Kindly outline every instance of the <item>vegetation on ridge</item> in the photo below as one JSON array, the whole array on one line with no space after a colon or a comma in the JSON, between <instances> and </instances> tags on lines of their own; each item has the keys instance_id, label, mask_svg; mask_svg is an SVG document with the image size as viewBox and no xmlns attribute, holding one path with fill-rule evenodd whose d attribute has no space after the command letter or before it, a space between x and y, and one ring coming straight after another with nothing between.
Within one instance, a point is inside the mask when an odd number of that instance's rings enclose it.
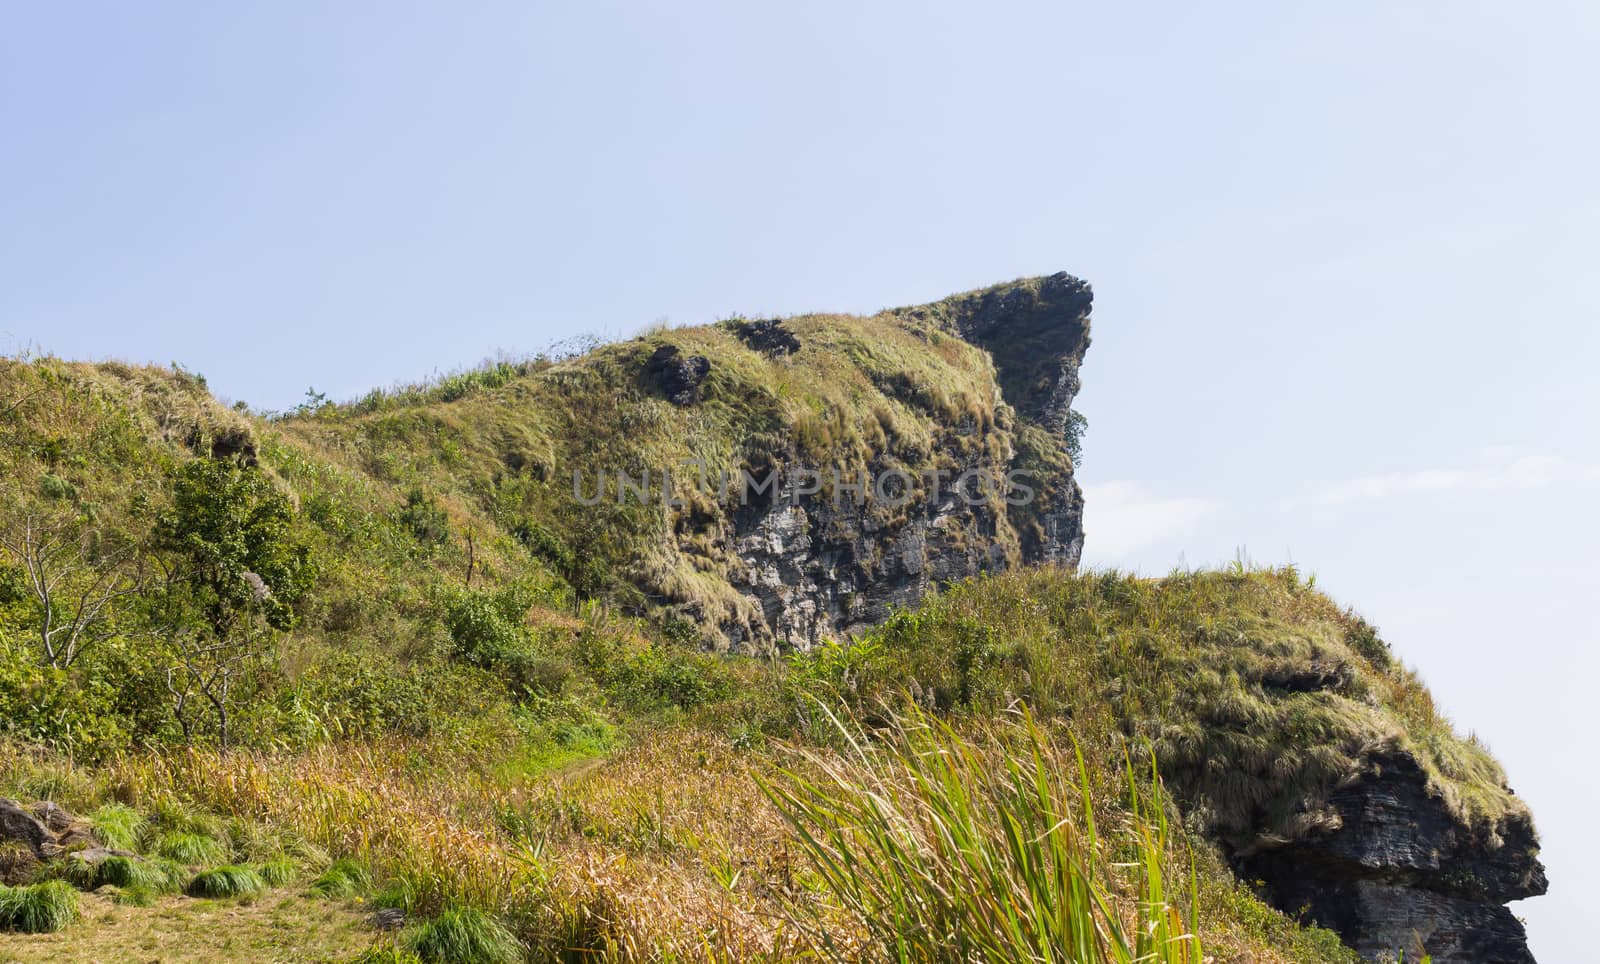
<instances>
[{"instance_id":1,"label":"vegetation on ridge","mask_svg":"<svg viewBox=\"0 0 1600 964\"><path fill-rule=\"evenodd\" d=\"M993 363L936 318L814 316L782 323L807 348L792 356L752 350L741 322L654 334L563 360L500 364L438 384L265 419L219 405L191 372L109 364L0 359L0 796L57 802L84 817L92 841L130 853L99 862L0 853L12 890L95 907L65 933L132 924L130 908L187 906L179 891L305 904L336 915L362 901L405 913L398 933L338 930L339 953L398 960L471 953L486 959L773 960L924 949L953 920L1007 927L1011 947L1069 945L1099 961L1148 952L1225 960L1348 960L1336 939L1273 912L1227 870L1225 850L1317 831L1325 797L1376 746L1416 756L1440 801L1471 824L1526 814L1483 748L1456 736L1374 632L1291 571L1178 572L1164 579L1040 569L963 582L859 637L796 654L720 655L718 627L756 619L752 601L731 587L726 505L574 508L562 470L574 463L637 469L694 458L735 467L780 455L844 469L1033 459L1045 472L1071 467L1056 438L1023 421L998 397ZM648 358L665 342L712 361L697 405L674 406L645 380ZM6 953L59 948L8 935ZM874 835L858 825L868 811L888 819ZM999 533L999 551L1014 554L1019 532ZM1088 918L1047 917L1073 906Z\"/></svg>"}]
</instances>

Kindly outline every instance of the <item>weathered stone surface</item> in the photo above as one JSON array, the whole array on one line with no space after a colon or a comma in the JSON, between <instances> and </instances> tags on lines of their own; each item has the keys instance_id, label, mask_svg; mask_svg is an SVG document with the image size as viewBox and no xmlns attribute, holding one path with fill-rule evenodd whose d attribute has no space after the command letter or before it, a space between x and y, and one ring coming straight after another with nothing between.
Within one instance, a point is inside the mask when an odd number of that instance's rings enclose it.
<instances>
[{"instance_id":1,"label":"weathered stone surface","mask_svg":"<svg viewBox=\"0 0 1600 964\"><path fill-rule=\"evenodd\" d=\"M684 406L693 404L699 400L699 388L710 372L710 361L703 356L684 356L676 346L665 345L654 351L647 364L646 373L656 379L667 399L675 405Z\"/></svg>"},{"instance_id":2,"label":"weathered stone surface","mask_svg":"<svg viewBox=\"0 0 1600 964\"><path fill-rule=\"evenodd\" d=\"M46 845L55 845L55 835L34 815L12 800L0 798L0 841L12 841L26 846L37 859L44 859Z\"/></svg>"},{"instance_id":3,"label":"weathered stone surface","mask_svg":"<svg viewBox=\"0 0 1600 964\"><path fill-rule=\"evenodd\" d=\"M76 819L72 814L52 801L42 801L33 805L30 809L34 816L52 832L59 834L69 829Z\"/></svg>"},{"instance_id":4,"label":"weathered stone surface","mask_svg":"<svg viewBox=\"0 0 1600 964\"><path fill-rule=\"evenodd\" d=\"M1085 282L1063 273L1033 282L1004 285L931 305L895 310L906 322L953 334L991 352L1004 400L1027 422L1044 430L1052 448L1050 471L1031 481L1040 490L1028 506L1007 506L1002 498L971 505L951 488L888 510L878 500L832 499L825 494L798 499L759 495L736 512L730 541L745 570L733 586L756 599L776 643L805 649L825 637L847 634L883 620L894 607L912 605L934 587L969 576L1037 561L1076 566L1083 546L1082 495L1064 451L1067 414L1079 386L1077 370L1087 348L1092 291ZM981 430L975 425L959 425L927 461L947 468L947 481L971 470L996 479L1021 464L1022 454L1014 451L1000 459L964 454L956 440ZM778 322L743 324L756 332L752 346L765 351L784 344ZM803 464L792 451L775 466L786 474ZM655 356L673 358L664 347Z\"/></svg>"},{"instance_id":5,"label":"weathered stone surface","mask_svg":"<svg viewBox=\"0 0 1600 964\"><path fill-rule=\"evenodd\" d=\"M733 329L736 336L751 349L773 357L779 357L799 352L802 343L794 334L784 327L781 320L770 319L768 320L739 322L734 324Z\"/></svg>"},{"instance_id":6,"label":"weathered stone surface","mask_svg":"<svg viewBox=\"0 0 1600 964\"><path fill-rule=\"evenodd\" d=\"M1332 793L1327 804L1338 814L1338 828L1280 847L1240 857L1237 862L1244 878L1265 880L1267 898L1290 914L1305 908L1309 919L1338 932L1347 942L1370 958L1431 955L1436 964L1521 964L1532 961L1521 924L1503 904L1546 892L1547 884L1532 825L1524 814L1514 814L1491 826L1468 826L1428 789L1426 775L1410 755L1396 752L1375 756L1358 779Z\"/></svg>"},{"instance_id":7,"label":"weathered stone surface","mask_svg":"<svg viewBox=\"0 0 1600 964\"><path fill-rule=\"evenodd\" d=\"M82 850L74 851L69 859L96 866L113 857L119 857L134 860L141 861L145 859L134 853L129 851L111 848L95 847L89 847Z\"/></svg>"}]
</instances>

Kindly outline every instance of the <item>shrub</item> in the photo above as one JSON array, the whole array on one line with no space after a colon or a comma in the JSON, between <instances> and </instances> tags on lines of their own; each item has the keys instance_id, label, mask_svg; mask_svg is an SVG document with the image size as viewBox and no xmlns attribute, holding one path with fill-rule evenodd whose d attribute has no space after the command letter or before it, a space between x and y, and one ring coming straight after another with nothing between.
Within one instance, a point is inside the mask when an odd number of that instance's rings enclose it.
<instances>
[{"instance_id":1,"label":"shrub","mask_svg":"<svg viewBox=\"0 0 1600 964\"><path fill-rule=\"evenodd\" d=\"M79 915L78 894L72 886L64 881L54 880L26 887L14 888L0 886L0 929L25 933L52 933L62 930Z\"/></svg>"},{"instance_id":2,"label":"shrub","mask_svg":"<svg viewBox=\"0 0 1600 964\"><path fill-rule=\"evenodd\" d=\"M454 907L446 909L433 919L413 927L406 936L404 947L428 964L515 964L523 959L523 946L501 923L474 907Z\"/></svg>"},{"instance_id":3,"label":"shrub","mask_svg":"<svg viewBox=\"0 0 1600 964\"><path fill-rule=\"evenodd\" d=\"M510 655L523 649L527 641L522 629L505 610L503 602L484 592L463 592L448 600L445 606L444 621L452 642L453 655L464 662L483 668L490 668Z\"/></svg>"},{"instance_id":4,"label":"shrub","mask_svg":"<svg viewBox=\"0 0 1600 964\"><path fill-rule=\"evenodd\" d=\"M255 896L264 892L268 885L257 872L247 867L228 865L201 873L192 880L186 890L189 896L218 899Z\"/></svg>"},{"instance_id":5,"label":"shrub","mask_svg":"<svg viewBox=\"0 0 1600 964\"><path fill-rule=\"evenodd\" d=\"M448 515L435 499L419 489L413 489L408 493L406 506L399 513L398 520L401 526L426 548L432 548L442 544L449 538L449 524Z\"/></svg>"}]
</instances>

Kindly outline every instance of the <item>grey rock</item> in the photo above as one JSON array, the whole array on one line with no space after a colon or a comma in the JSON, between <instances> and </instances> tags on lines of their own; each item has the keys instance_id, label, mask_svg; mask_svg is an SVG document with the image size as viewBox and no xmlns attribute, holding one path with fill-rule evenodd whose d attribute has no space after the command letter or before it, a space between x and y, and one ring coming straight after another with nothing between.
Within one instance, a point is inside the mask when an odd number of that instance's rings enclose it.
<instances>
[{"instance_id":1,"label":"grey rock","mask_svg":"<svg viewBox=\"0 0 1600 964\"><path fill-rule=\"evenodd\" d=\"M1532 961L1521 924L1503 904L1544 893L1548 889L1534 828L1525 814L1513 814L1492 825L1467 825L1428 789L1426 775L1412 756L1399 751L1372 756L1360 777L1331 795L1327 803L1338 815L1337 827L1289 844L1237 857L1241 877L1266 881L1265 897L1291 915L1305 909L1309 920L1336 931L1350 945L1371 959L1430 956L1438 964L1525 964Z\"/></svg>"},{"instance_id":2,"label":"grey rock","mask_svg":"<svg viewBox=\"0 0 1600 964\"><path fill-rule=\"evenodd\" d=\"M800 351L801 343L797 336L783 326L782 320L770 319L769 320L736 322L731 325L734 333L748 348L772 357L782 357Z\"/></svg>"},{"instance_id":3,"label":"grey rock","mask_svg":"<svg viewBox=\"0 0 1600 964\"><path fill-rule=\"evenodd\" d=\"M0 840L16 842L25 845L36 859L44 859L47 845L53 847L56 843L55 835L35 816L14 801L0 798Z\"/></svg>"},{"instance_id":4,"label":"grey rock","mask_svg":"<svg viewBox=\"0 0 1600 964\"><path fill-rule=\"evenodd\" d=\"M936 587L974 575L1036 562L1076 567L1083 547L1083 496L1064 453L1068 412L1079 387L1078 369L1089 343L1090 286L1065 272L1031 283L1004 285L937 303L891 312L913 327L952 334L991 352L1004 399L1022 420L1045 429L1057 447L1051 469L1029 482L1038 492L1027 506L1009 506L998 497L973 506L948 489L931 499L919 498L894 511L850 498L755 498L735 512L727 540L744 567L734 587L757 602L764 620L753 636L743 627L725 628L738 649L808 648L824 638L848 635L884 620L895 607L911 606ZM1003 459L968 455L958 442L981 428L957 424L927 461L951 467L948 479L973 469L993 479L1026 466L1023 453L1012 451ZM743 322L735 333L759 351L790 351L780 322ZM770 465L785 476L806 466L793 449ZM880 389L914 404L915 387L889 378ZM898 465L883 463L870 466L873 475Z\"/></svg>"},{"instance_id":5,"label":"grey rock","mask_svg":"<svg viewBox=\"0 0 1600 964\"><path fill-rule=\"evenodd\" d=\"M710 361L702 355L684 356L676 346L663 345L652 354L646 365L646 373L657 381L658 385L669 401L678 406L687 406L699 401L701 385L710 373Z\"/></svg>"},{"instance_id":6,"label":"grey rock","mask_svg":"<svg viewBox=\"0 0 1600 964\"><path fill-rule=\"evenodd\" d=\"M402 928L406 921L406 912L399 908L378 908L369 917L370 923L377 929L383 931L396 931Z\"/></svg>"},{"instance_id":7,"label":"grey rock","mask_svg":"<svg viewBox=\"0 0 1600 964\"><path fill-rule=\"evenodd\" d=\"M69 829L76 820L75 816L54 802L48 801L44 801L33 804L30 809L34 816L52 832L59 834Z\"/></svg>"}]
</instances>

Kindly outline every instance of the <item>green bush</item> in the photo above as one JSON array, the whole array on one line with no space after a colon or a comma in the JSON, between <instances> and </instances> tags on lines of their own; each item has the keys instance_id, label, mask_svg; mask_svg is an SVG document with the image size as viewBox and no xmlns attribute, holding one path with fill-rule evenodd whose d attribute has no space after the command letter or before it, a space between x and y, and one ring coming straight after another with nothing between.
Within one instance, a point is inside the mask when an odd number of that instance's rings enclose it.
<instances>
[{"instance_id":1,"label":"green bush","mask_svg":"<svg viewBox=\"0 0 1600 964\"><path fill-rule=\"evenodd\" d=\"M691 709L708 704L727 695L732 687L731 675L719 656L692 651L668 644L656 644L648 648L621 655L601 669L606 688L614 700L638 712L668 708Z\"/></svg>"},{"instance_id":2,"label":"green bush","mask_svg":"<svg viewBox=\"0 0 1600 964\"><path fill-rule=\"evenodd\" d=\"M518 621L518 614L506 612L507 607L504 600L488 593L468 591L459 593L447 600L444 609L444 621L452 643L452 655L464 662L482 668L490 668L527 647L528 639Z\"/></svg>"},{"instance_id":3,"label":"green bush","mask_svg":"<svg viewBox=\"0 0 1600 964\"><path fill-rule=\"evenodd\" d=\"M406 505L399 511L398 523L426 549L432 549L446 542L449 537L449 516L433 497L417 488L408 492Z\"/></svg>"}]
</instances>

